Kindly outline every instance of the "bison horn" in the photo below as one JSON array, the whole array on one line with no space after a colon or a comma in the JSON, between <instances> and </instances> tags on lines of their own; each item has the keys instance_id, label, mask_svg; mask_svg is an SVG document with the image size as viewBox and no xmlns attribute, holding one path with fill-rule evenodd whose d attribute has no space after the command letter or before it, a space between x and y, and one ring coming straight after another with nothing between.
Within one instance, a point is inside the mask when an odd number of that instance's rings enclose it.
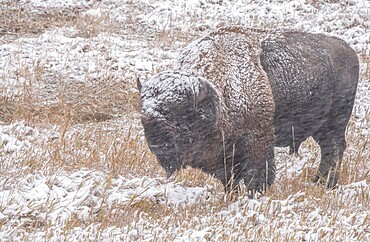
<instances>
[{"instance_id":1,"label":"bison horn","mask_svg":"<svg viewBox=\"0 0 370 242\"><path fill-rule=\"evenodd\" d=\"M203 78L199 78L199 88L198 93L195 98L195 103L197 104L206 98L209 93L212 89L213 88L207 80Z\"/></svg>"},{"instance_id":2,"label":"bison horn","mask_svg":"<svg viewBox=\"0 0 370 242\"><path fill-rule=\"evenodd\" d=\"M136 80L137 88L139 91L140 92L141 92L142 86L142 80L139 80L142 78L138 76L136 76Z\"/></svg>"}]
</instances>

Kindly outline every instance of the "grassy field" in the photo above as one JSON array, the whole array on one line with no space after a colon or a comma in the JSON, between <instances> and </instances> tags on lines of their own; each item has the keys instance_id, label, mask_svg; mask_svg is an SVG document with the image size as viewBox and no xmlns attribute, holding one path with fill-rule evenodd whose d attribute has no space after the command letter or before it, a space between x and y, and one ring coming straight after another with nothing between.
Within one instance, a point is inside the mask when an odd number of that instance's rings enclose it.
<instances>
[{"instance_id":1,"label":"grassy field","mask_svg":"<svg viewBox=\"0 0 370 242\"><path fill-rule=\"evenodd\" d=\"M112 1L77 2L45 1L46 6L33 1L26 2L0 1L0 234L3 241L255 241L370 241L370 235L370 55L368 37L370 20L356 1L348 1L348 5L340 5L339 1L294 1L290 4L249 3L246 16L234 11L233 3L226 1L201 1L197 4L180 1L179 3L148 1ZM139 115L139 93L136 88L136 78L145 79L159 71L171 68L180 49L210 29L232 23L267 28L280 27L328 32L346 39L356 50L361 62L361 76L354 112L347 129L347 147L337 190L329 191L310 182L316 171L320 157L318 145L311 139L303 143L297 156L289 156L286 149L276 149L277 180L265 195L250 199L243 194L231 196L224 194L221 182L194 169L187 169L168 179L145 143ZM352 14L358 10L357 17ZM317 25L322 20L325 24Z\"/></svg>"}]
</instances>

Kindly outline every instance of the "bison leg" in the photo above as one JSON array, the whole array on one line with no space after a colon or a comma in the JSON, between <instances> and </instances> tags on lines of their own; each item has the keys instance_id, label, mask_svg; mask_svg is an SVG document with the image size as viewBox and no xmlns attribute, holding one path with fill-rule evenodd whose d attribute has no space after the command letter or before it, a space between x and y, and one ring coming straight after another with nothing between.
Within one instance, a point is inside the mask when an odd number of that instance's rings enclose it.
<instances>
[{"instance_id":1,"label":"bison leg","mask_svg":"<svg viewBox=\"0 0 370 242\"><path fill-rule=\"evenodd\" d=\"M244 184L246 189L252 193L257 192L262 192L266 191L267 187L271 186L275 178L275 165L274 160L273 145L267 149L265 156L260 159L246 159L244 160L236 166L234 168L231 172L232 175L226 187L226 191L231 189L228 185L231 185L232 190L236 188L238 190L241 180Z\"/></svg>"},{"instance_id":2,"label":"bison leg","mask_svg":"<svg viewBox=\"0 0 370 242\"><path fill-rule=\"evenodd\" d=\"M330 137L330 133L331 134L335 133L333 131L328 134L328 136L324 138L314 139L319 143L321 150L321 162L317 174L314 179L314 182L319 183L325 184L328 189L333 189L336 185L338 180L341 163L342 163L343 155L346 145L344 131L342 135L334 137Z\"/></svg>"},{"instance_id":3,"label":"bison leg","mask_svg":"<svg viewBox=\"0 0 370 242\"><path fill-rule=\"evenodd\" d=\"M243 149L236 149L234 154L227 156L224 162L224 167L218 170L214 173L217 178L223 183L224 187L226 193L235 192L240 189L240 182L244 183L246 189L251 192L261 192L265 191L268 186L271 186L275 178L275 168L273 146L272 146L267 149L268 151L266 155L262 159L256 160L250 158L250 154Z\"/></svg>"}]
</instances>

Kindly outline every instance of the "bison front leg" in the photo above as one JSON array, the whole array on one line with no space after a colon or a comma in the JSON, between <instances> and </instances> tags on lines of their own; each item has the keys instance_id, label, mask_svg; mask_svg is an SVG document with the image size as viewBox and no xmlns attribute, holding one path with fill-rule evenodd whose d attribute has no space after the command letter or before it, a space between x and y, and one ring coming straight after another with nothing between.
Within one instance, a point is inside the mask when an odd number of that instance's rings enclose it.
<instances>
[{"instance_id":1,"label":"bison front leg","mask_svg":"<svg viewBox=\"0 0 370 242\"><path fill-rule=\"evenodd\" d=\"M230 189L230 187L234 188L232 189L239 188L241 181L247 190L253 193L256 192L262 192L266 191L267 187L271 186L275 178L275 172L274 155L273 146L269 147L264 147L263 155L257 156L251 156L250 152L251 151L247 149L244 153L243 159L239 159L240 163L233 167L230 172L231 176L226 186L226 190Z\"/></svg>"},{"instance_id":2,"label":"bison front leg","mask_svg":"<svg viewBox=\"0 0 370 242\"><path fill-rule=\"evenodd\" d=\"M239 185L244 184L246 190L252 192L261 192L265 191L267 187L272 185L275 177L274 150L272 145L266 147L259 153L253 149L244 142L240 140L235 144L226 145L225 154L223 157L223 163L222 168L219 169L213 174L223 183L226 193L239 191L239 189L244 189Z\"/></svg>"},{"instance_id":3,"label":"bison front leg","mask_svg":"<svg viewBox=\"0 0 370 242\"><path fill-rule=\"evenodd\" d=\"M317 183L325 184L328 189L332 189L336 186L339 176L340 169L343 157L343 155L346 145L344 134L340 136L332 138L327 137L327 138L318 139L317 142L319 143L321 150L321 162L317 173L314 179L314 182Z\"/></svg>"}]
</instances>

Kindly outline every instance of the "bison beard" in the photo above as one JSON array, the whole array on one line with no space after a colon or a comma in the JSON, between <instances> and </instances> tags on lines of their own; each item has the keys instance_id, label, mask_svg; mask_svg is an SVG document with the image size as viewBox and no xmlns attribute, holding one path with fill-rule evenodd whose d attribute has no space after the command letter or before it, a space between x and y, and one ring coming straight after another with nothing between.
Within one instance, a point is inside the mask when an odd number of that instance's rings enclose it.
<instances>
[{"instance_id":1,"label":"bison beard","mask_svg":"<svg viewBox=\"0 0 370 242\"><path fill-rule=\"evenodd\" d=\"M292 152L297 152L300 143L311 136L317 141L321 148L322 157L315 181L325 183L329 189L336 185L345 146L345 131L352 109L358 80L359 66L357 56L349 46L339 39L318 34L311 34L299 32L278 32L258 31L237 27L228 27L219 29L194 42L182 51L178 60L178 66L174 71L159 73L147 81L140 84L142 121L148 145L166 171L168 176L180 169L187 166L198 168L218 178L224 185L226 190L234 190L242 181L249 191L263 191L267 186L272 184L275 176L274 153L274 146L290 146Z\"/></svg>"}]
</instances>

